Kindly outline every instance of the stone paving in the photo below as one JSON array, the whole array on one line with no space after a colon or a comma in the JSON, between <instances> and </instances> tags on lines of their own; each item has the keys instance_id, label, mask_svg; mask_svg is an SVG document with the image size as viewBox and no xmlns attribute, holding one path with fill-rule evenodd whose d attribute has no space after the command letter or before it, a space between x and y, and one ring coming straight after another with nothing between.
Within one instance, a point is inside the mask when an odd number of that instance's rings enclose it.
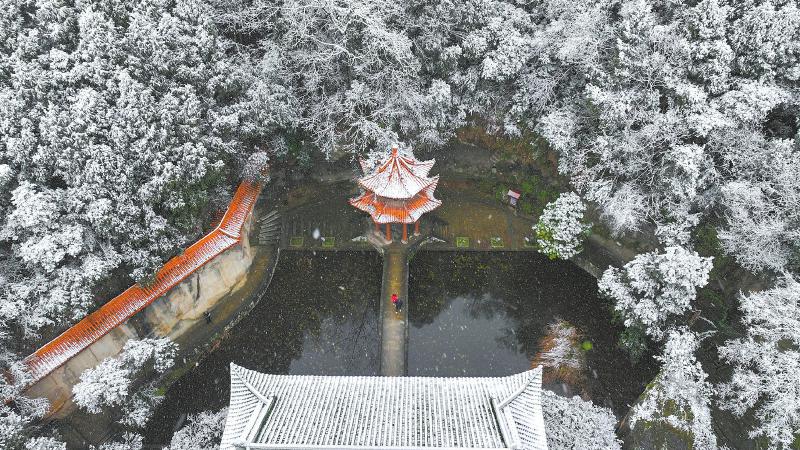
<instances>
[{"instance_id":1,"label":"stone paving","mask_svg":"<svg viewBox=\"0 0 800 450\"><path fill-rule=\"evenodd\" d=\"M516 215L514 210L500 202L473 197L468 191L456 183L450 184L443 181L437 194L443 201L443 205L438 209L422 217L422 226L425 232L436 238L435 242L427 242L423 248L429 250L533 251L532 240L531 220ZM285 208L281 213L283 219L281 248L292 250L362 250L370 247L363 230L369 229L369 219L346 202L353 193L347 184L339 183L326 188L322 187L304 203ZM400 227L395 225L393 233L399 238Z\"/></svg>"},{"instance_id":2,"label":"stone paving","mask_svg":"<svg viewBox=\"0 0 800 450\"><path fill-rule=\"evenodd\" d=\"M381 297L381 362L380 373L384 376L403 376L407 374L407 351L406 347L408 332L408 246L395 242L384 249L384 258ZM397 311L391 300L392 294L397 294L403 303L401 310Z\"/></svg>"}]
</instances>

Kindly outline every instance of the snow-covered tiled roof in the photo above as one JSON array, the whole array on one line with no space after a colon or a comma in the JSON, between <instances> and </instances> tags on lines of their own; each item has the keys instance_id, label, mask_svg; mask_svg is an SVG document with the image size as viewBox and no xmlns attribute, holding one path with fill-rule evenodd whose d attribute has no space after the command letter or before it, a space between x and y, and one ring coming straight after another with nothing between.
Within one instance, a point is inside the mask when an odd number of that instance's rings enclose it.
<instances>
[{"instance_id":1,"label":"snow-covered tiled roof","mask_svg":"<svg viewBox=\"0 0 800 450\"><path fill-rule=\"evenodd\" d=\"M410 199L394 199L384 198L368 191L355 198L350 199L350 205L370 214L374 222L381 224L388 223L414 223L425 213L432 211L441 205L441 201L433 197L438 181L438 175L430 185Z\"/></svg>"},{"instance_id":2,"label":"snow-covered tiled roof","mask_svg":"<svg viewBox=\"0 0 800 450\"><path fill-rule=\"evenodd\" d=\"M500 449L547 450L541 402L541 368L506 377L479 378L302 376L264 374L231 364L231 382L230 405L221 442L221 450L246 449L392 449Z\"/></svg>"},{"instance_id":3,"label":"snow-covered tiled roof","mask_svg":"<svg viewBox=\"0 0 800 450\"><path fill-rule=\"evenodd\" d=\"M410 149L400 149L396 146L393 146L389 153L385 152L372 152L365 157L358 160L362 171L365 174L371 173L380 167L385 165L392 156L397 149L397 157L403 160L413 173L419 177L427 177L431 169L435 163L435 159L424 161L420 161L416 159Z\"/></svg>"},{"instance_id":4,"label":"snow-covered tiled roof","mask_svg":"<svg viewBox=\"0 0 800 450\"><path fill-rule=\"evenodd\" d=\"M365 174L365 176L359 179L358 183L364 190L372 192L381 197L395 199L409 199L431 184L434 179L427 177L436 160L418 161L411 155L401 155L397 148L393 148L389 158L377 167L374 172ZM362 169L366 164L362 163Z\"/></svg>"},{"instance_id":5,"label":"snow-covered tiled roof","mask_svg":"<svg viewBox=\"0 0 800 450\"><path fill-rule=\"evenodd\" d=\"M162 296L196 270L229 248L240 242L242 229L246 218L252 209L261 190L261 184L244 182L238 188L220 224L212 231L190 246L181 254L168 261L155 275L154 282L147 286L133 285L26 358L25 362L32 374L32 382L36 382L65 363L158 298Z\"/></svg>"}]
</instances>

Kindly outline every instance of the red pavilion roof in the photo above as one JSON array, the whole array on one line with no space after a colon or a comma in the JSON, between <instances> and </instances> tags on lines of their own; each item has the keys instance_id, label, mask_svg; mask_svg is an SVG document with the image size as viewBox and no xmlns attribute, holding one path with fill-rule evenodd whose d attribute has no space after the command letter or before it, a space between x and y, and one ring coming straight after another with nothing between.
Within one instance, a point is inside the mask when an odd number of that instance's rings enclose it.
<instances>
[{"instance_id":1,"label":"red pavilion roof","mask_svg":"<svg viewBox=\"0 0 800 450\"><path fill-rule=\"evenodd\" d=\"M365 190L373 193L380 197L392 199L410 199L421 191L437 181L438 177L429 178L428 174L436 160L424 161L418 161L412 156L406 156L400 155L396 146L387 161L379 165L374 172L359 179L358 184ZM362 161L362 170L366 163Z\"/></svg>"},{"instance_id":2,"label":"red pavilion roof","mask_svg":"<svg viewBox=\"0 0 800 450\"><path fill-rule=\"evenodd\" d=\"M387 199L378 197L374 194L370 193L365 193L349 202L357 208L370 214L375 222L380 224L389 223L415 223L425 213L431 211L441 205L441 201L437 199L428 197L424 195L419 195L409 200Z\"/></svg>"},{"instance_id":3,"label":"red pavilion roof","mask_svg":"<svg viewBox=\"0 0 800 450\"><path fill-rule=\"evenodd\" d=\"M390 223L414 223L425 213L434 209L441 205L441 201L433 197L440 177L427 177L436 160L419 161L411 154L400 154L397 147L393 147L387 160L376 163L374 159L359 161L366 175L358 180L358 184L364 191L361 195L350 200L351 205L370 214L374 222L381 224Z\"/></svg>"}]
</instances>

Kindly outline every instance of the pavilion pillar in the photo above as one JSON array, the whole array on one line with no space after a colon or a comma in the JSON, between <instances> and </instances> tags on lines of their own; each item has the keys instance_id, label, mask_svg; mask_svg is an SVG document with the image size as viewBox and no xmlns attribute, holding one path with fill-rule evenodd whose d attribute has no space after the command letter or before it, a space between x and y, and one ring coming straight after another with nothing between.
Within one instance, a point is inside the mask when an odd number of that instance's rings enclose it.
<instances>
[{"instance_id":1,"label":"pavilion pillar","mask_svg":"<svg viewBox=\"0 0 800 450\"><path fill-rule=\"evenodd\" d=\"M387 223L386 226L386 239L390 242L392 242L391 227L391 223Z\"/></svg>"},{"instance_id":2,"label":"pavilion pillar","mask_svg":"<svg viewBox=\"0 0 800 450\"><path fill-rule=\"evenodd\" d=\"M375 232L379 234L380 234L380 227L378 222L376 221L374 221Z\"/></svg>"},{"instance_id":3,"label":"pavilion pillar","mask_svg":"<svg viewBox=\"0 0 800 450\"><path fill-rule=\"evenodd\" d=\"M407 227L407 223L404 222L402 225L402 241L403 243L407 243L408 242Z\"/></svg>"},{"instance_id":4,"label":"pavilion pillar","mask_svg":"<svg viewBox=\"0 0 800 450\"><path fill-rule=\"evenodd\" d=\"M414 234L415 236L419 236L420 234L420 226L419 221L418 219L415 223L414 230Z\"/></svg>"}]
</instances>

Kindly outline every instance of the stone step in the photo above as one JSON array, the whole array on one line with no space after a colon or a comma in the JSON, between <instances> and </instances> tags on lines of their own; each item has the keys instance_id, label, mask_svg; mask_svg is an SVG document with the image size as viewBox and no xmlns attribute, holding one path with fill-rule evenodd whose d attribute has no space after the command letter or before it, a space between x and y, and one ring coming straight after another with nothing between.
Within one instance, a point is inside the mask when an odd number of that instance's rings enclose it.
<instances>
[{"instance_id":1,"label":"stone step","mask_svg":"<svg viewBox=\"0 0 800 450\"><path fill-rule=\"evenodd\" d=\"M280 240L280 235L269 235L265 236L263 235L259 235L257 240L261 243L270 242L275 242L279 240Z\"/></svg>"},{"instance_id":2,"label":"stone step","mask_svg":"<svg viewBox=\"0 0 800 450\"><path fill-rule=\"evenodd\" d=\"M260 231L270 231L277 230L281 228L281 224L279 223L272 223L270 224L263 225L260 227Z\"/></svg>"},{"instance_id":3,"label":"stone step","mask_svg":"<svg viewBox=\"0 0 800 450\"><path fill-rule=\"evenodd\" d=\"M279 211L277 210L273 210L258 220L262 223L275 221L280 219Z\"/></svg>"}]
</instances>

